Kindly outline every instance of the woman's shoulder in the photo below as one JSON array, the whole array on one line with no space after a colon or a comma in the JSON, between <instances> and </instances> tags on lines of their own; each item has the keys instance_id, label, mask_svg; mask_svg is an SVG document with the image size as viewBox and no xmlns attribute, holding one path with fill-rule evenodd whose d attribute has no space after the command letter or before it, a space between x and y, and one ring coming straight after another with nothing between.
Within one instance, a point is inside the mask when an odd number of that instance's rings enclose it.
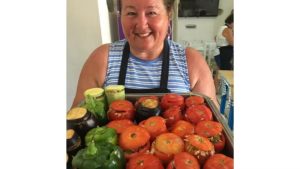
<instances>
[{"instance_id":1,"label":"woman's shoulder","mask_svg":"<svg viewBox=\"0 0 300 169\"><path fill-rule=\"evenodd\" d=\"M189 47L187 47L186 50L186 55L188 67L190 73L194 75L197 75L199 78L198 73L203 71L203 67L204 69L207 65L206 61L203 55L197 50L193 48Z\"/></svg>"},{"instance_id":2,"label":"woman's shoulder","mask_svg":"<svg viewBox=\"0 0 300 169\"><path fill-rule=\"evenodd\" d=\"M191 48L187 47L189 48L186 48L186 52L188 67L190 80L191 88L196 91L199 90L200 87L203 88L203 86L207 86L205 84L209 81L211 77L209 75L211 74L210 71L209 67L204 57L200 52L195 49ZM205 91L201 91L202 89L199 91L203 92Z\"/></svg>"},{"instance_id":3,"label":"woman's shoulder","mask_svg":"<svg viewBox=\"0 0 300 169\"><path fill-rule=\"evenodd\" d=\"M198 62L199 64L199 61L205 61L204 58L204 57L199 51L194 48L190 47L187 47L185 50L186 55L188 62L190 62L194 63L194 61L198 61L196 63Z\"/></svg>"},{"instance_id":4,"label":"woman's shoulder","mask_svg":"<svg viewBox=\"0 0 300 169\"><path fill-rule=\"evenodd\" d=\"M89 58L88 61L93 60L99 60L99 58L107 57L108 52L111 44L107 43L109 44L103 44L98 47L91 53Z\"/></svg>"}]
</instances>

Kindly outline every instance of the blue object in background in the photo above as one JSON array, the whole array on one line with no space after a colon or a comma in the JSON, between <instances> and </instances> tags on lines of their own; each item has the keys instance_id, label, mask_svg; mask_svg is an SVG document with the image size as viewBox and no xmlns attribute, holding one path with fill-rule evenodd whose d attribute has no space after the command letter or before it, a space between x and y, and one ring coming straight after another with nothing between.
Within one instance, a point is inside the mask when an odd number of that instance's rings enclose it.
<instances>
[{"instance_id":1,"label":"blue object in background","mask_svg":"<svg viewBox=\"0 0 300 169\"><path fill-rule=\"evenodd\" d=\"M214 59L218 67L219 69L220 67L221 62L220 55L217 55L213 57L215 58Z\"/></svg>"},{"instance_id":2,"label":"blue object in background","mask_svg":"<svg viewBox=\"0 0 300 169\"><path fill-rule=\"evenodd\" d=\"M231 89L228 83L224 77L221 77L220 82L220 91L221 95L220 112L221 114L227 116L225 115L226 107L229 107L228 118L226 117L228 119L227 123L230 129L233 130L233 125L234 117L233 119L234 113L234 102L232 96L230 96Z\"/></svg>"},{"instance_id":3,"label":"blue object in background","mask_svg":"<svg viewBox=\"0 0 300 169\"><path fill-rule=\"evenodd\" d=\"M229 113L228 122L228 126L229 126L231 130L233 130L234 116L234 108L233 103L234 105L233 100L231 100L230 108Z\"/></svg>"},{"instance_id":4,"label":"blue object in background","mask_svg":"<svg viewBox=\"0 0 300 169\"><path fill-rule=\"evenodd\" d=\"M224 79L221 79L221 89L222 87L221 92L221 99L220 110L221 114L223 114L224 116L226 105L227 100L229 93L229 88L228 84L226 84Z\"/></svg>"}]
</instances>

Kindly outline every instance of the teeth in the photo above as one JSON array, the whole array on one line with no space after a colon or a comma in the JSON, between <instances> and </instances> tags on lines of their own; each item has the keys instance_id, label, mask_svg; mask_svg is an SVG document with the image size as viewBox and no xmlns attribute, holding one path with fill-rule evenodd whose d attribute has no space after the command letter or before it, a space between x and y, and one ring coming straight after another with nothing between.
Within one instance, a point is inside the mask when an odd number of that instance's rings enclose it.
<instances>
[{"instance_id":1,"label":"teeth","mask_svg":"<svg viewBox=\"0 0 300 169\"><path fill-rule=\"evenodd\" d=\"M145 37L149 35L151 33L144 33L142 34L138 34L138 36L143 37Z\"/></svg>"}]
</instances>

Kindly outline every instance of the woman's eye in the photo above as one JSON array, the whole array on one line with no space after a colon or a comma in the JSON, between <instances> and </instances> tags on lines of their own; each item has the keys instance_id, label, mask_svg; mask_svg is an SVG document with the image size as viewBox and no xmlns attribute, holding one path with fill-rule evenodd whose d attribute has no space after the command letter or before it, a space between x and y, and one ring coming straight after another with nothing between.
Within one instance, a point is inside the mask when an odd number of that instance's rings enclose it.
<instances>
[{"instance_id":1,"label":"woman's eye","mask_svg":"<svg viewBox=\"0 0 300 169\"><path fill-rule=\"evenodd\" d=\"M130 16L135 16L137 14L134 12L127 12L127 15Z\"/></svg>"},{"instance_id":2,"label":"woman's eye","mask_svg":"<svg viewBox=\"0 0 300 169\"><path fill-rule=\"evenodd\" d=\"M152 11L153 12L149 12L148 15L153 16L157 15L157 13Z\"/></svg>"}]
</instances>

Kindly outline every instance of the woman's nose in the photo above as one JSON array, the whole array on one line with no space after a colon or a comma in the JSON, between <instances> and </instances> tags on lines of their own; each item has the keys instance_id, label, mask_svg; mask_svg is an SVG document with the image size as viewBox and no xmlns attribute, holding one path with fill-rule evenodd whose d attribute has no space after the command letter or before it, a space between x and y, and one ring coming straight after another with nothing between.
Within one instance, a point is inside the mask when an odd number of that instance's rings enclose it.
<instances>
[{"instance_id":1,"label":"woman's nose","mask_svg":"<svg viewBox=\"0 0 300 169\"><path fill-rule=\"evenodd\" d=\"M143 14L142 14L138 16L136 22L137 20L136 26L137 28L142 29L149 27L148 26L148 21L147 17Z\"/></svg>"}]
</instances>

